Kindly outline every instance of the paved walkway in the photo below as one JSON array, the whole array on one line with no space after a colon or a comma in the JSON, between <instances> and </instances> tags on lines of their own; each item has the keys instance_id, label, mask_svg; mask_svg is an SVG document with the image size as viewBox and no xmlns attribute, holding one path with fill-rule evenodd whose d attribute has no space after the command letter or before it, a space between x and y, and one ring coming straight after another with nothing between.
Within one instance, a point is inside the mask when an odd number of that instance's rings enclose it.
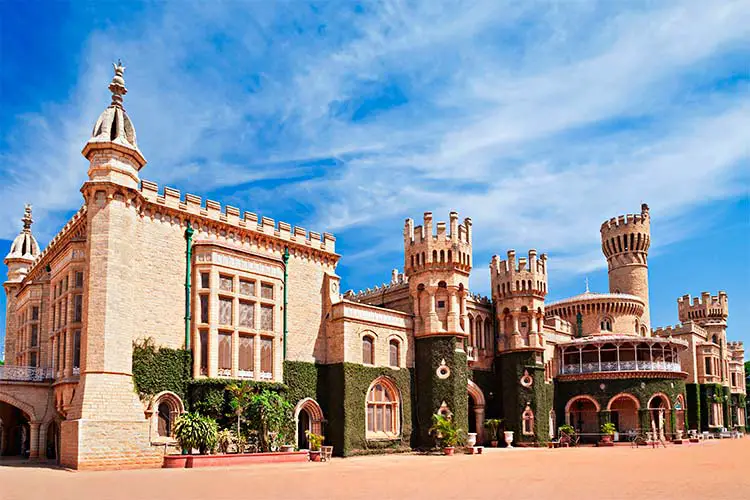
<instances>
[{"instance_id":1,"label":"paved walkway","mask_svg":"<svg viewBox=\"0 0 750 500\"><path fill-rule=\"evenodd\" d=\"M508 498L601 499L731 499L750 498L750 437L739 440L718 440L699 445L671 445L666 449L614 447L606 448L493 450L481 456L458 455L453 457L406 455L361 457L335 460L331 463L277 464L235 468L93 472L73 472L50 468L0 467L0 500L52 499L59 500L156 498L160 500L217 499L361 499L365 498L452 499Z\"/></svg>"}]
</instances>

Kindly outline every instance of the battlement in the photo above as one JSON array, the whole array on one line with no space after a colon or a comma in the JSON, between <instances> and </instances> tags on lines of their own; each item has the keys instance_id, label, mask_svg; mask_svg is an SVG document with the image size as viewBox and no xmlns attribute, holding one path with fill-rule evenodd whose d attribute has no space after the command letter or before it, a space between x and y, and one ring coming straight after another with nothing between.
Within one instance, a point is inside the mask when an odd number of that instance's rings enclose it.
<instances>
[{"instance_id":1,"label":"battlement","mask_svg":"<svg viewBox=\"0 0 750 500\"><path fill-rule=\"evenodd\" d=\"M509 295L539 295L543 296L547 294L547 254L542 254L538 257L535 248L528 251L528 258L522 256L516 260L515 250L507 250L507 260L501 260L496 254L492 258L490 267L493 292L502 297Z\"/></svg>"},{"instance_id":2,"label":"battlement","mask_svg":"<svg viewBox=\"0 0 750 500\"><path fill-rule=\"evenodd\" d=\"M399 287L408 284L408 278L404 273L399 273L397 269L393 269L391 276L391 279L390 283L384 283L381 285L376 285L372 288L369 288L355 292L353 290L349 290L344 294L344 298L355 301L358 301L377 295L381 294Z\"/></svg>"},{"instance_id":3,"label":"battlement","mask_svg":"<svg viewBox=\"0 0 750 500\"><path fill-rule=\"evenodd\" d=\"M463 222L459 223L459 217L457 212L451 212L448 226L445 222L437 222L433 227L433 217L431 212L425 212L422 226L414 226L413 219L407 218L404 225L405 269L407 273L418 272L426 269L441 268L449 268L469 272L471 268L471 257L472 223L470 218L465 218Z\"/></svg>"},{"instance_id":4,"label":"battlement","mask_svg":"<svg viewBox=\"0 0 750 500\"><path fill-rule=\"evenodd\" d=\"M700 297L691 297L688 293L677 299L678 305L678 316L681 321L693 320L697 321L713 319L720 320L726 320L728 313L728 297L725 291L719 291L717 296L713 296L708 292L703 291Z\"/></svg>"},{"instance_id":5,"label":"battlement","mask_svg":"<svg viewBox=\"0 0 750 500\"><path fill-rule=\"evenodd\" d=\"M666 337L689 334L697 334L704 338L707 338L707 332L695 322L691 321L686 321L686 322L657 328L652 331L653 336Z\"/></svg>"},{"instance_id":6,"label":"battlement","mask_svg":"<svg viewBox=\"0 0 750 500\"><path fill-rule=\"evenodd\" d=\"M727 343L727 348L732 359L736 361L744 362L744 345L742 341L732 341Z\"/></svg>"},{"instance_id":7,"label":"battlement","mask_svg":"<svg viewBox=\"0 0 750 500\"><path fill-rule=\"evenodd\" d=\"M239 208L227 205L223 209L219 202L207 199L203 201L201 197L191 194L187 194L182 198L179 190L165 186L160 194L157 183L145 180L141 180L140 192L146 200L157 205L161 205L177 211L198 216L239 228L245 229L275 237L283 240L302 245L326 252L335 253L335 238L332 234L306 230L282 221L277 222L267 217L259 217L256 213L246 212L241 213Z\"/></svg>"},{"instance_id":8,"label":"battlement","mask_svg":"<svg viewBox=\"0 0 750 500\"><path fill-rule=\"evenodd\" d=\"M641 205L641 214L627 214L612 218L602 223L600 230L603 235L606 232L625 229L632 230L634 226L640 226L648 230L650 225L649 207L645 203ZM640 228L636 228L636 230L641 230Z\"/></svg>"}]
</instances>

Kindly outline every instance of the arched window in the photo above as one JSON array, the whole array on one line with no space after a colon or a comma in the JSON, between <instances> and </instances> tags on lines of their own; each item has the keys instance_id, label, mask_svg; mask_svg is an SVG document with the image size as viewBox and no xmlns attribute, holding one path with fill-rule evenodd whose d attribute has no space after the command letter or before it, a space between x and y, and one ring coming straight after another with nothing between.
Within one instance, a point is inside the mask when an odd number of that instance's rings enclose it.
<instances>
[{"instance_id":1,"label":"arched window","mask_svg":"<svg viewBox=\"0 0 750 500\"><path fill-rule=\"evenodd\" d=\"M399 345L399 341L393 338L389 343L389 356L390 366L395 367L399 367L400 352Z\"/></svg>"},{"instance_id":2,"label":"arched window","mask_svg":"<svg viewBox=\"0 0 750 500\"><path fill-rule=\"evenodd\" d=\"M397 437L400 432L400 411L399 394L394 384L388 379L384 377L380 377L373 382L367 395L366 406L366 434L368 438L390 438Z\"/></svg>"},{"instance_id":3,"label":"arched window","mask_svg":"<svg viewBox=\"0 0 750 500\"><path fill-rule=\"evenodd\" d=\"M534 414L530 407L527 405L522 415L522 431L523 435L534 435Z\"/></svg>"},{"instance_id":4,"label":"arched window","mask_svg":"<svg viewBox=\"0 0 750 500\"><path fill-rule=\"evenodd\" d=\"M368 335L363 337L362 342L362 354L363 364L374 364L374 338Z\"/></svg>"},{"instance_id":5,"label":"arched window","mask_svg":"<svg viewBox=\"0 0 750 500\"><path fill-rule=\"evenodd\" d=\"M484 331L485 337L485 349L490 349L492 346L492 339L491 324L489 320L488 319L485 323L485 333Z\"/></svg>"},{"instance_id":6,"label":"arched window","mask_svg":"<svg viewBox=\"0 0 750 500\"><path fill-rule=\"evenodd\" d=\"M612 330L612 319L608 317L606 317L600 322L601 331L606 331L611 332Z\"/></svg>"},{"instance_id":7,"label":"arched window","mask_svg":"<svg viewBox=\"0 0 750 500\"><path fill-rule=\"evenodd\" d=\"M171 419L171 409L169 404L165 402L161 402L158 406L158 422L157 431L159 436L166 437L170 437L171 435L172 422Z\"/></svg>"}]
</instances>

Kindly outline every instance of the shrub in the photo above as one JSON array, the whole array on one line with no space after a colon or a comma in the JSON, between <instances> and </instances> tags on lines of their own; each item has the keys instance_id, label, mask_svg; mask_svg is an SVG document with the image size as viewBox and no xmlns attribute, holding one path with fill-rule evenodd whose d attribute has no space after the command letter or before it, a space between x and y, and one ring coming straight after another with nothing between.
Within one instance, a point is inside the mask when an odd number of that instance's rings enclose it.
<instances>
[{"instance_id":1,"label":"shrub","mask_svg":"<svg viewBox=\"0 0 750 500\"><path fill-rule=\"evenodd\" d=\"M464 441L463 435L464 431L458 428L451 418L446 417L440 414L434 414L432 417L433 426L429 429L430 435L434 435L441 447L451 447L462 444Z\"/></svg>"},{"instance_id":2,"label":"shrub","mask_svg":"<svg viewBox=\"0 0 750 500\"><path fill-rule=\"evenodd\" d=\"M217 441L218 451L225 454L228 453L229 449L235 440L232 431L228 429L224 429L219 431L217 435Z\"/></svg>"},{"instance_id":3,"label":"shrub","mask_svg":"<svg viewBox=\"0 0 750 500\"><path fill-rule=\"evenodd\" d=\"M199 454L205 454L216 446L217 441L218 427L216 421L208 417L195 413L184 413L178 420L175 425L174 435L184 450L188 450L188 454L191 454L193 448L199 449Z\"/></svg>"},{"instance_id":4,"label":"shrub","mask_svg":"<svg viewBox=\"0 0 750 500\"><path fill-rule=\"evenodd\" d=\"M320 451L325 438L321 435L316 434L306 429L305 434L308 439L311 452L312 451Z\"/></svg>"},{"instance_id":5,"label":"shrub","mask_svg":"<svg viewBox=\"0 0 750 500\"><path fill-rule=\"evenodd\" d=\"M251 398L249 406L249 418L252 428L258 431L259 435L260 447L262 451L270 451L272 446L280 442L287 442L292 439L294 430L293 411L292 406L280 393L264 390L258 394L254 394Z\"/></svg>"},{"instance_id":6,"label":"shrub","mask_svg":"<svg viewBox=\"0 0 750 500\"><path fill-rule=\"evenodd\" d=\"M569 436L573 436L577 433L576 432L575 428L569 425L565 424L558 428L559 433L564 433L568 435Z\"/></svg>"}]
</instances>

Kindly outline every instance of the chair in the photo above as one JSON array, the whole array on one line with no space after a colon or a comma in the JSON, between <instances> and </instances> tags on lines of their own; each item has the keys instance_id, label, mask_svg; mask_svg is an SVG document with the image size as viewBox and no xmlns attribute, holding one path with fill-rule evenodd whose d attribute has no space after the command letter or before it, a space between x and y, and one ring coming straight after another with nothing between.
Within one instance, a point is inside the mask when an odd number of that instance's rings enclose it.
<instances>
[{"instance_id":1,"label":"chair","mask_svg":"<svg viewBox=\"0 0 750 500\"><path fill-rule=\"evenodd\" d=\"M330 461L332 457L333 447L334 446L322 446L321 449L321 461L325 461L326 462Z\"/></svg>"}]
</instances>

